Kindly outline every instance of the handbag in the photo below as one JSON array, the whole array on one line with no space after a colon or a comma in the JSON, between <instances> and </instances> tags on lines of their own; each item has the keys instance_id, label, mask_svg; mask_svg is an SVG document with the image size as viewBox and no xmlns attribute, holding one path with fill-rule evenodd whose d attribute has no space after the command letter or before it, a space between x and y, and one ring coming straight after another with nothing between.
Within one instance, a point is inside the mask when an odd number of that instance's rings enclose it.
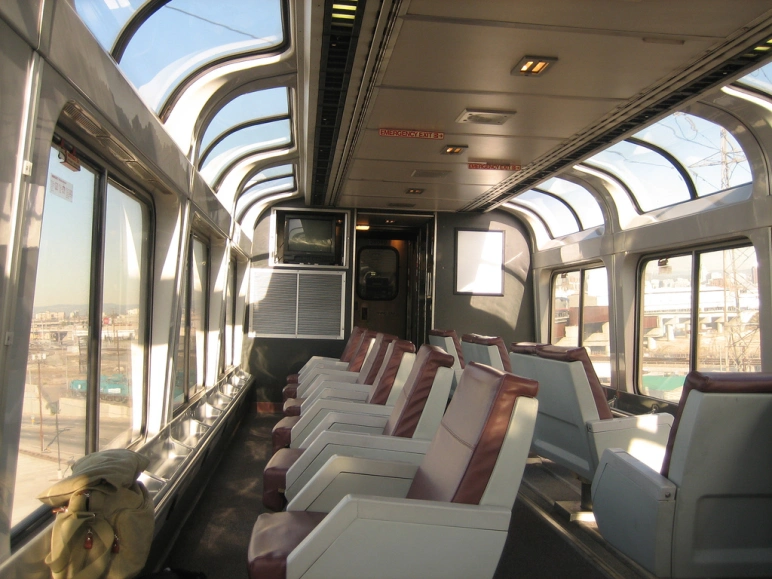
<instances>
[{"instance_id":1,"label":"handbag","mask_svg":"<svg viewBox=\"0 0 772 579\"><path fill-rule=\"evenodd\" d=\"M152 541L154 525L154 506L147 489L136 479L148 464L147 458L127 449L111 449L87 455L73 464L71 476L58 482L38 496L39 500L54 507L56 515L53 526L50 551L45 561L50 568L55 579L129 579L136 576L144 567Z\"/></svg>"}]
</instances>

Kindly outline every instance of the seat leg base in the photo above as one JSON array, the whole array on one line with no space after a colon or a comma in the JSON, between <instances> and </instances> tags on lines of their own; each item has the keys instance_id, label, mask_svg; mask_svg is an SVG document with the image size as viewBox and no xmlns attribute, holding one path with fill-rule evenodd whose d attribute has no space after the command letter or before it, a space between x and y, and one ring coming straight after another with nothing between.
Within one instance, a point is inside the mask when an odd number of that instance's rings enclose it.
<instances>
[{"instance_id":1,"label":"seat leg base","mask_svg":"<svg viewBox=\"0 0 772 579\"><path fill-rule=\"evenodd\" d=\"M554 506L556 512L567 519L572 522L595 522L595 518L592 510L584 510L580 501L555 501Z\"/></svg>"}]
</instances>

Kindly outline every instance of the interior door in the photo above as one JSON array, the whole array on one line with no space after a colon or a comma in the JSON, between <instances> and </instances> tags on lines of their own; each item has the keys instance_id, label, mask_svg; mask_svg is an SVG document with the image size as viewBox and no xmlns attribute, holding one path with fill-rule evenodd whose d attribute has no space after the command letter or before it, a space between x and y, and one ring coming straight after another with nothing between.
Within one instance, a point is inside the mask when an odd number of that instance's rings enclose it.
<instances>
[{"instance_id":1,"label":"interior door","mask_svg":"<svg viewBox=\"0 0 772 579\"><path fill-rule=\"evenodd\" d=\"M354 323L376 331L397 335L401 338L407 338L407 314L409 279L410 275L409 260L412 241L403 239L375 239L361 238L357 243Z\"/></svg>"}]
</instances>

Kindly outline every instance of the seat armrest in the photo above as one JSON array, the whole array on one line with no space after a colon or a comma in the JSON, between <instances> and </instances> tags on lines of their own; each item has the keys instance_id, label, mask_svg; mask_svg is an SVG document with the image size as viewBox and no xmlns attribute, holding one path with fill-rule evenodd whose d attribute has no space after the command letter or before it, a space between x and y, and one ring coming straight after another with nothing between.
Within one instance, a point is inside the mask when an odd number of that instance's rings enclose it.
<instances>
[{"instance_id":1,"label":"seat armrest","mask_svg":"<svg viewBox=\"0 0 772 579\"><path fill-rule=\"evenodd\" d=\"M366 401L372 387L368 385L363 385L354 383L350 384L346 384L337 382L326 381L311 392L307 392L301 405L301 415L304 407L308 407L316 400L320 398L337 398L364 401Z\"/></svg>"},{"instance_id":2,"label":"seat armrest","mask_svg":"<svg viewBox=\"0 0 772 579\"><path fill-rule=\"evenodd\" d=\"M384 577L383 553L398 554L388 558L388 577L493 577L508 533L511 509L430 501L348 495L341 501L287 558L287 577L314 576L343 576L344 567L347 576L365 579ZM376 543L380 549L362 548Z\"/></svg>"},{"instance_id":3,"label":"seat armrest","mask_svg":"<svg viewBox=\"0 0 772 579\"><path fill-rule=\"evenodd\" d=\"M615 418L604 420L593 420L586 423L591 445L599 459L606 448L621 448L637 458L656 471L660 470L674 417L667 413L659 413Z\"/></svg>"},{"instance_id":4,"label":"seat armrest","mask_svg":"<svg viewBox=\"0 0 772 579\"><path fill-rule=\"evenodd\" d=\"M319 436L323 433L328 431L380 435L383 431L390 415L359 414L340 412L328 412L321 420L310 432L303 441L299 443L298 448L306 449Z\"/></svg>"},{"instance_id":5,"label":"seat armrest","mask_svg":"<svg viewBox=\"0 0 772 579\"><path fill-rule=\"evenodd\" d=\"M330 512L347 494L362 494L402 498L406 496L419 465L395 461L368 459L333 455L294 497L287 506L287 510L322 512Z\"/></svg>"},{"instance_id":6,"label":"seat armrest","mask_svg":"<svg viewBox=\"0 0 772 579\"><path fill-rule=\"evenodd\" d=\"M322 356L312 356L303 366L298 372L298 376L302 377L309 371L319 364L327 364L331 365L336 364L346 364L348 363L341 362L339 358L326 357Z\"/></svg>"},{"instance_id":7,"label":"seat armrest","mask_svg":"<svg viewBox=\"0 0 772 579\"><path fill-rule=\"evenodd\" d=\"M310 407L301 414L297 423L292 427L291 438L291 448L301 448L302 443L331 412L336 414L334 422L329 422L326 429L343 423L355 426L361 425L369 431L374 429L368 421L361 422L358 416L368 416L382 418L381 432L393 409L392 407L347 401L318 399Z\"/></svg>"},{"instance_id":8,"label":"seat armrest","mask_svg":"<svg viewBox=\"0 0 772 579\"><path fill-rule=\"evenodd\" d=\"M324 465L332 455L381 460L396 461L417 464L421 462L430 445L430 441L382 435L325 431L315 438L287 471L285 481L285 496L290 501Z\"/></svg>"},{"instance_id":9,"label":"seat armrest","mask_svg":"<svg viewBox=\"0 0 772 579\"><path fill-rule=\"evenodd\" d=\"M677 489L676 485L625 451L615 448L608 449L603 453L592 483L593 510L598 527L604 539L657 576L669 576L672 550L672 537Z\"/></svg>"},{"instance_id":10,"label":"seat armrest","mask_svg":"<svg viewBox=\"0 0 772 579\"><path fill-rule=\"evenodd\" d=\"M315 370L311 372L298 383L298 397L304 396L319 387L322 382L329 381L345 382L350 383L356 382L359 378L359 372L351 372L347 370L336 370L325 369L318 371Z\"/></svg>"}]
</instances>

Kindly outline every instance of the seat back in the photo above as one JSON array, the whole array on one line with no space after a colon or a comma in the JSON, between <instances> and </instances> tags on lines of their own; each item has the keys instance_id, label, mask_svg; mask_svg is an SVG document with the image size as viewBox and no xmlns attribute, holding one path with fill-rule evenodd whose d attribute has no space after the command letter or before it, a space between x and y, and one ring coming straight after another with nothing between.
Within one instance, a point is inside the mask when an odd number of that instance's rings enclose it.
<instances>
[{"instance_id":1,"label":"seat back","mask_svg":"<svg viewBox=\"0 0 772 579\"><path fill-rule=\"evenodd\" d=\"M415 360L415 347L412 342L405 340L395 340L389 344L378 374L373 383L373 388L366 402L373 404L386 405L390 400L394 401L403 387Z\"/></svg>"},{"instance_id":2,"label":"seat back","mask_svg":"<svg viewBox=\"0 0 772 579\"><path fill-rule=\"evenodd\" d=\"M350 362L350 361L358 349L362 341L366 329L358 326L354 326L344 349L340 357L340 361L345 362Z\"/></svg>"},{"instance_id":3,"label":"seat back","mask_svg":"<svg viewBox=\"0 0 772 579\"><path fill-rule=\"evenodd\" d=\"M550 359L536 355L539 350L548 346L533 344L513 346L510 361L518 374L536 380L539 384L539 407L532 447L533 451L570 469L590 481L597 467L598 457L588 435L586 422L599 419L596 405L591 393L585 370L581 362Z\"/></svg>"},{"instance_id":4,"label":"seat back","mask_svg":"<svg viewBox=\"0 0 772 579\"><path fill-rule=\"evenodd\" d=\"M356 383L373 385L383 363L389 344L398 339L395 335L385 334L378 332L370 349L366 356L361 368Z\"/></svg>"},{"instance_id":5,"label":"seat back","mask_svg":"<svg viewBox=\"0 0 772 579\"><path fill-rule=\"evenodd\" d=\"M691 372L686 378L675 422L672 427L662 471L677 487L672 550L672 576L772 576L772 454L768 445L772 438L772 374Z\"/></svg>"},{"instance_id":6,"label":"seat back","mask_svg":"<svg viewBox=\"0 0 772 579\"><path fill-rule=\"evenodd\" d=\"M471 361L465 368L462 379L410 487L407 498L511 507L514 503L530 445L536 416L538 384L534 381L497 370Z\"/></svg>"},{"instance_id":7,"label":"seat back","mask_svg":"<svg viewBox=\"0 0 772 579\"><path fill-rule=\"evenodd\" d=\"M465 362L460 342L456 333L454 330L449 330L431 329L428 334L430 344L437 346L441 348L454 357L455 361L453 366L454 374L454 380L451 389L451 397L453 394L459 381L465 365Z\"/></svg>"},{"instance_id":8,"label":"seat back","mask_svg":"<svg viewBox=\"0 0 772 579\"><path fill-rule=\"evenodd\" d=\"M424 344L419 350L412 369L397 399L393 410L388 419L383 431L384 435L430 439L434 434L445 409L452 379L453 357L436 346Z\"/></svg>"},{"instance_id":9,"label":"seat back","mask_svg":"<svg viewBox=\"0 0 772 579\"><path fill-rule=\"evenodd\" d=\"M565 347L550 345L545 345L534 348L534 352L538 357L566 362L581 362L593 400L595 404L599 419L604 420L613 418L604 390L598 378L593 365L585 348L583 347Z\"/></svg>"},{"instance_id":10,"label":"seat back","mask_svg":"<svg viewBox=\"0 0 772 579\"><path fill-rule=\"evenodd\" d=\"M463 334L461 342L463 354L467 362L473 361L490 366L506 372L511 372L511 367L505 343L501 337L489 336L484 336L476 334Z\"/></svg>"},{"instance_id":11,"label":"seat back","mask_svg":"<svg viewBox=\"0 0 772 579\"><path fill-rule=\"evenodd\" d=\"M360 372L367 356L371 349L375 341L377 334L376 332L370 330L366 330L363 335L363 338L357 350L352 357L348 365L347 370L351 372Z\"/></svg>"}]
</instances>

